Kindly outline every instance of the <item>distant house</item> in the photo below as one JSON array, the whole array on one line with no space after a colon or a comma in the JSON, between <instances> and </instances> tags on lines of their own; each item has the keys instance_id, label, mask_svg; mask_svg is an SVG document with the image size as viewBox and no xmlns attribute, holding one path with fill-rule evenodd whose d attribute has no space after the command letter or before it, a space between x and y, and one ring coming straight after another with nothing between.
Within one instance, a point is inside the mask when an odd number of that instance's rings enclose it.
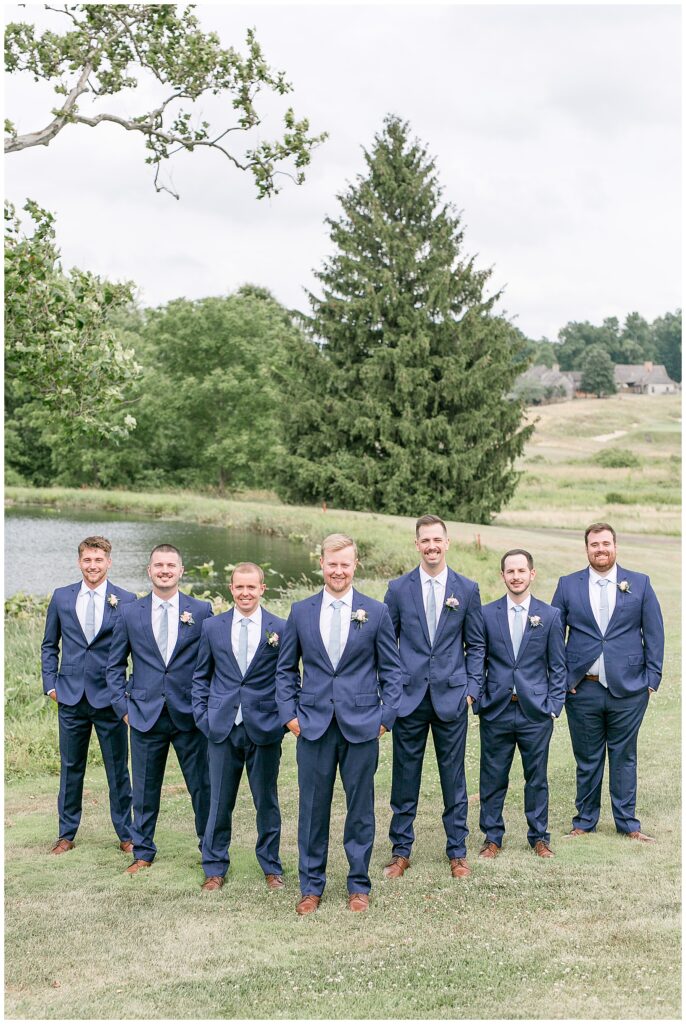
<instances>
[{"instance_id":1,"label":"distant house","mask_svg":"<svg viewBox=\"0 0 686 1024\"><path fill-rule=\"evenodd\" d=\"M614 371L615 382L619 392L624 392L640 394L674 394L680 390L680 385L673 381L668 375L664 365L647 361L642 364L616 364Z\"/></svg>"},{"instance_id":2,"label":"distant house","mask_svg":"<svg viewBox=\"0 0 686 1024\"><path fill-rule=\"evenodd\" d=\"M539 364L532 366L518 377L514 384L513 395L522 396L529 404L545 404L551 402L568 400L574 397L575 386L572 374L561 372L558 364L554 364L552 368Z\"/></svg>"}]
</instances>

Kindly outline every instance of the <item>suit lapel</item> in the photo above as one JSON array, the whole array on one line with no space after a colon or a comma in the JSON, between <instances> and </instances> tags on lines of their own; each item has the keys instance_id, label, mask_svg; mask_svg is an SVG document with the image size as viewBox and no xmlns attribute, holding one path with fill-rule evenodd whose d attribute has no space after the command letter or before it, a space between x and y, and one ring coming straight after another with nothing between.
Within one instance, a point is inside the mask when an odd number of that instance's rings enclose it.
<instances>
[{"instance_id":1,"label":"suit lapel","mask_svg":"<svg viewBox=\"0 0 686 1024\"><path fill-rule=\"evenodd\" d=\"M593 612L589 595L589 569L587 568L580 573L577 579L578 594L578 598L580 606L583 610L588 622L595 630L599 636L603 636L601 632Z\"/></svg>"},{"instance_id":2,"label":"suit lapel","mask_svg":"<svg viewBox=\"0 0 686 1024\"><path fill-rule=\"evenodd\" d=\"M418 567L410 574L410 588L426 643L430 648L431 645L423 600L421 577Z\"/></svg>"},{"instance_id":3,"label":"suit lapel","mask_svg":"<svg viewBox=\"0 0 686 1024\"><path fill-rule=\"evenodd\" d=\"M191 609L191 603L186 595L179 591L179 618L176 643L169 658L169 664L173 661L179 650L183 640L183 630L191 627L181 621L181 616L186 611Z\"/></svg>"},{"instance_id":4,"label":"suit lapel","mask_svg":"<svg viewBox=\"0 0 686 1024\"><path fill-rule=\"evenodd\" d=\"M504 644L513 663L515 662L514 650L509 628L508 607L507 598L505 595L498 603L496 610L496 616L501 632Z\"/></svg>"},{"instance_id":5,"label":"suit lapel","mask_svg":"<svg viewBox=\"0 0 686 1024\"><path fill-rule=\"evenodd\" d=\"M355 634L365 628L364 623L358 626L351 620L346 643L341 653L337 668L341 666L356 644L357 640ZM359 609L364 609L369 616L369 609L364 606L362 595L353 588L352 593L352 599L351 614Z\"/></svg>"},{"instance_id":6,"label":"suit lapel","mask_svg":"<svg viewBox=\"0 0 686 1024\"><path fill-rule=\"evenodd\" d=\"M152 627L152 593L139 600L139 615L141 627L148 641L148 644L154 652L162 665L166 667L158 646Z\"/></svg>"},{"instance_id":7,"label":"suit lapel","mask_svg":"<svg viewBox=\"0 0 686 1024\"><path fill-rule=\"evenodd\" d=\"M456 573L448 567L444 600L441 609L437 608L438 622L433 646L436 647L446 623L450 616L455 614L457 609L453 610L447 607L445 602L451 596L457 596L455 592L459 589L459 584ZM428 634L428 625L427 627L427 636Z\"/></svg>"},{"instance_id":8,"label":"suit lapel","mask_svg":"<svg viewBox=\"0 0 686 1024\"><path fill-rule=\"evenodd\" d=\"M246 670L244 679L250 674L254 666L258 665L265 652L268 643L267 638L267 632L272 632L271 628L273 621L263 607L262 612L261 634L255 652L251 661Z\"/></svg>"},{"instance_id":9,"label":"suit lapel","mask_svg":"<svg viewBox=\"0 0 686 1024\"><path fill-rule=\"evenodd\" d=\"M73 617L77 629L83 639L84 645L88 646L88 642L76 611L76 605L81 588L81 584L77 582L71 589L71 593L69 599L69 610Z\"/></svg>"},{"instance_id":10,"label":"suit lapel","mask_svg":"<svg viewBox=\"0 0 686 1024\"><path fill-rule=\"evenodd\" d=\"M310 631L313 643L320 651L320 653L329 665L334 669L321 635L320 626L320 619L323 596L323 589L311 600L308 610Z\"/></svg>"},{"instance_id":11,"label":"suit lapel","mask_svg":"<svg viewBox=\"0 0 686 1024\"><path fill-rule=\"evenodd\" d=\"M113 612L113 608L109 602L110 597L113 593L108 579L105 597L104 610L101 624L96 637L104 630L106 626L109 626L111 617Z\"/></svg>"},{"instance_id":12,"label":"suit lapel","mask_svg":"<svg viewBox=\"0 0 686 1024\"><path fill-rule=\"evenodd\" d=\"M537 614L537 607L538 603L532 595L529 605L529 611L525 618L523 634L522 639L518 653L517 662L521 659L533 629L530 620L532 616ZM541 628L542 624L536 628Z\"/></svg>"},{"instance_id":13,"label":"suit lapel","mask_svg":"<svg viewBox=\"0 0 686 1024\"><path fill-rule=\"evenodd\" d=\"M613 627L620 618L625 606L627 595L618 588L623 579L627 579L627 570L622 570L620 566L616 565L615 605L612 613L608 621L608 625L605 634L605 638L609 634Z\"/></svg>"}]
</instances>

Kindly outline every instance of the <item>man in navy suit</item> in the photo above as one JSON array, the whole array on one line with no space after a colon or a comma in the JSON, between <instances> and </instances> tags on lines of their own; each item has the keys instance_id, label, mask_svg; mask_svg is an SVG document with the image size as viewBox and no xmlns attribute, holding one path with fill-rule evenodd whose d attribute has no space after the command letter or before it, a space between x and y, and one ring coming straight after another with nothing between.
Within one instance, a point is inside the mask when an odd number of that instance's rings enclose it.
<instances>
[{"instance_id":1,"label":"man in navy suit","mask_svg":"<svg viewBox=\"0 0 686 1024\"><path fill-rule=\"evenodd\" d=\"M154 837L169 746L173 745L192 800L197 835L201 844L209 811L209 781L207 763L207 740L194 723L191 702L192 675L197 658L202 622L213 613L209 602L197 600L180 592L178 586L183 570L181 554L172 544L162 544L153 549L148 567L153 593L123 608L114 632L107 668L107 682L114 711L130 728L133 782L133 862L126 871L132 875L151 865L156 853ZM132 675L126 681L126 670L129 654L132 659Z\"/></svg>"},{"instance_id":2,"label":"man in navy suit","mask_svg":"<svg viewBox=\"0 0 686 1024\"><path fill-rule=\"evenodd\" d=\"M297 738L298 783L300 796L298 834L301 897L295 909L300 916L317 910L325 885L332 795L338 766L346 798L347 809L343 841L349 867L347 882L349 910L359 913L368 910L370 886L369 867L375 831L374 804L374 776L378 763L378 740L394 724L401 693L401 674L397 646L386 606L356 591L352 585L358 556L355 542L347 535L333 534L323 540L321 562L325 590L293 605L284 632L277 668L276 691L281 721ZM299 664L302 658L302 683Z\"/></svg>"},{"instance_id":3,"label":"man in navy suit","mask_svg":"<svg viewBox=\"0 0 686 1024\"><path fill-rule=\"evenodd\" d=\"M464 764L469 706L482 695L485 638L478 584L454 572L445 562L449 543L445 522L436 515L424 515L417 520L415 542L422 559L418 567L390 583L385 598L398 640L403 672L403 692L393 736L392 817L389 832L393 855L383 874L389 878L400 878L410 865L423 762L429 728L433 736L444 803L443 822L447 839L446 850L453 878L466 878L470 873L466 858L468 800Z\"/></svg>"},{"instance_id":4,"label":"man in navy suit","mask_svg":"<svg viewBox=\"0 0 686 1024\"><path fill-rule=\"evenodd\" d=\"M92 535L78 545L78 563L82 576L82 582L55 589L49 604L41 651L43 692L58 703L59 741L61 768L58 801L59 834L50 852L58 855L72 850L82 814L82 797L89 745L93 726L100 745L108 782L111 819L122 850L129 853L134 849L131 840L131 785L128 768L128 740L126 728L113 711L105 681L105 670L114 626L125 604L136 601L136 595L113 585L107 578L111 562L111 543L104 537ZM61 645L61 663L57 670Z\"/></svg>"},{"instance_id":5,"label":"man in navy suit","mask_svg":"<svg viewBox=\"0 0 686 1024\"><path fill-rule=\"evenodd\" d=\"M482 608L486 635L486 673L482 697L474 707L480 718L480 827L486 838L478 857L490 860L500 853L504 831L503 810L515 748L519 748L525 778L524 805L528 826L528 842L539 857L553 857L549 844L547 760L554 720L559 717L564 704L566 677L564 639L559 610L531 596L530 588L536 574L532 555L524 549L512 549L501 558L501 575L508 594Z\"/></svg>"},{"instance_id":6,"label":"man in navy suit","mask_svg":"<svg viewBox=\"0 0 686 1024\"><path fill-rule=\"evenodd\" d=\"M560 578L552 603L561 610L563 628L567 631L567 715L577 770L576 814L568 838L578 838L596 830L600 812L602 784L606 752L609 760L609 790L616 831L642 843L656 841L643 833L635 812L637 785L637 737L650 695L658 689L661 680L664 648L664 631L661 609L647 575L622 568L616 563L616 533L608 523L594 523L585 530L585 542L589 566L581 571Z\"/></svg>"},{"instance_id":7,"label":"man in navy suit","mask_svg":"<svg viewBox=\"0 0 686 1024\"><path fill-rule=\"evenodd\" d=\"M203 623L197 663L193 678L192 699L195 722L208 740L210 787L210 810L202 847L202 859L206 880L201 888L212 892L223 886L230 859L228 849L231 840L232 814L245 765L256 811L257 836L256 855L270 890L283 888L283 871L279 855L281 820L277 784L284 728L279 719L275 696L275 677L278 651L285 622L260 605L265 589L263 570L255 563L243 562L234 568L230 583L235 608Z\"/></svg>"}]
</instances>

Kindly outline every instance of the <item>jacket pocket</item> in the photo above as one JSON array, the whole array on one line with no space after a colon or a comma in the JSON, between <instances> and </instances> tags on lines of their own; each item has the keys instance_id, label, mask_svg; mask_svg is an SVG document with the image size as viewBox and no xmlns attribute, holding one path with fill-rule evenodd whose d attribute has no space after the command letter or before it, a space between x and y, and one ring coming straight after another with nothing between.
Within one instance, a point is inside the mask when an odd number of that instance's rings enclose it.
<instances>
[{"instance_id":1,"label":"jacket pocket","mask_svg":"<svg viewBox=\"0 0 686 1024\"><path fill-rule=\"evenodd\" d=\"M136 688L130 692L131 699L138 700L146 700L147 691Z\"/></svg>"},{"instance_id":2,"label":"jacket pocket","mask_svg":"<svg viewBox=\"0 0 686 1024\"><path fill-rule=\"evenodd\" d=\"M629 666L638 666L644 664L644 654L634 655L628 657L627 662Z\"/></svg>"},{"instance_id":3,"label":"jacket pocket","mask_svg":"<svg viewBox=\"0 0 686 1024\"><path fill-rule=\"evenodd\" d=\"M302 692L302 690L299 695L299 704L304 705L314 705L316 701L315 693Z\"/></svg>"},{"instance_id":4,"label":"jacket pocket","mask_svg":"<svg viewBox=\"0 0 686 1024\"><path fill-rule=\"evenodd\" d=\"M209 696L208 699L208 707L219 708L221 707L223 702L221 697L215 696Z\"/></svg>"},{"instance_id":5,"label":"jacket pocket","mask_svg":"<svg viewBox=\"0 0 686 1024\"><path fill-rule=\"evenodd\" d=\"M380 702L378 694L374 693L364 693L362 694L357 694L355 698L355 706L377 706Z\"/></svg>"},{"instance_id":6,"label":"jacket pocket","mask_svg":"<svg viewBox=\"0 0 686 1024\"><path fill-rule=\"evenodd\" d=\"M461 670L452 674L448 679L448 686L452 687L456 687L467 684L467 675L466 670Z\"/></svg>"},{"instance_id":7,"label":"jacket pocket","mask_svg":"<svg viewBox=\"0 0 686 1024\"><path fill-rule=\"evenodd\" d=\"M259 700L259 710L263 712L275 712L277 708L275 700Z\"/></svg>"}]
</instances>

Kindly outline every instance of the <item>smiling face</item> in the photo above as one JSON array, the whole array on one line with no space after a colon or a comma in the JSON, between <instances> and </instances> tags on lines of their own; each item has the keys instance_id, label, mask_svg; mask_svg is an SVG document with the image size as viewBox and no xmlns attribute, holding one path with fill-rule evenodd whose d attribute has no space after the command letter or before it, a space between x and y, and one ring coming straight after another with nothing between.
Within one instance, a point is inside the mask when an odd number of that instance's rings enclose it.
<instances>
[{"instance_id":1,"label":"smiling face","mask_svg":"<svg viewBox=\"0 0 686 1024\"><path fill-rule=\"evenodd\" d=\"M249 617L256 610L265 591L266 586L262 581L258 572L252 571L237 571L233 573L230 587L232 596L236 607L244 617Z\"/></svg>"},{"instance_id":2,"label":"smiling face","mask_svg":"<svg viewBox=\"0 0 686 1024\"><path fill-rule=\"evenodd\" d=\"M95 589L106 579L108 571L111 566L112 561L105 551L99 548L84 548L78 559L78 565L85 583L91 589Z\"/></svg>"},{"instance_id":3,"label":"smiling face","mask_svg":"<svg viewBox=\"0 0 686 1024\"><path fill-rule=\"evenodd\" d=\"M530 568L526 556L521 554L508 555L504 562L504 567L501 574L506 587L516 604L525 599L529 592L531 584L535 578L536 572L535 568Z\"/></svg>"},{"instance_id":4,"label":"smiling face","mask_svg":"<svg viewBox=\"0 0 686 1024\"><path fill-rule=\"evenodd\" d=\"M434 576L441 572L446 566L446 553L450 544L447 534L442 525L438 524L424 525L420 526L416 535L415 544L421 556L421 565L428 574Z\"/></svg>"},{"instance_id":5,"label":"smiling face","mask_svg":"<svg viewBox=\"0 0 686 1024\"><path fill-rule=\"evenodd\" d=\"M177 590L179 582L183 573L183 565L180 557L176 551L157 550L152 553L150 562L147 568L148 574L152 582L153 590L159 597L166 599L173 597Z\"/></svg>"},{"instance_id":6,"label":"smiling face","mask_svg":"<svg viewBox=\"0 0 686 1024\"><path fill-rule=\"evenodd\" d=\"M354 546L347 546L337 550L325 549L320 559L320 564L322 571L326 590L332 595L339 597L343 596L351 588L357 563Z\"/></svg>"},{"instance_id":7,"label":"smiling face","mask_svg":"<svg viewBox=\"0 0 686 1024\"><path fill-rule=\"evenodd\" d=\"M587 554L589 563L594 570L601 575L607 574L612 568L616 561L616 545L612 534L608 529L589 533L586 543Z\"/></svg>"}]
</instances>

